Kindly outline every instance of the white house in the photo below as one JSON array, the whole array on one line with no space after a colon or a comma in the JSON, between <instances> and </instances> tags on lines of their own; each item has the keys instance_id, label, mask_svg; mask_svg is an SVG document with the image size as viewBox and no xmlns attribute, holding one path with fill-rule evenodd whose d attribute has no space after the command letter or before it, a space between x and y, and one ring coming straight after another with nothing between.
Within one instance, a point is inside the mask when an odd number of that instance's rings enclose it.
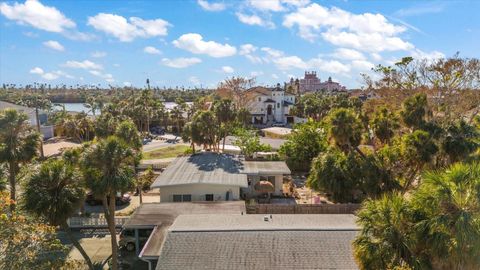
<instances>
[{"instance_id":1,"label":"white house","mask_svg":"<svg viewBox=\"0 0 480 270\"><path fill-rule=\"evenodd\" d=\"M11 109L13 109L25 114L28 116L28 120L30 124L31 125L36 128L37 126L37 120L35 110L35 108L32 108L3 101L0 101L0 110ZM38 112L39 116L38 116L40 124L40 131L43 136L43 139L47 139L52 137L54 136L53 131L53 126L48 126L44 125L47 121L47 114L44 110L39 110Z\"/></svg>"},{"instance_id":2,"label":"white house","mask_svg":"<svg viewBox=\"0 0 480 270\"><path fill-rule=\"evenodd\" d=\"M255 87L248 90L249 94L249 101L247 107L252 117L252 124L265 125L269 126L275 124L295 124L295 116L291 115L290 112L295 103L295 95L286 91L278 83L275 88Z\"/></svg>"},{"instance_id":3,"label":"white house","mask_svg":"<svg viewBox=\"0 0 480 270\"><path fill-rule=\"evenodd\" d=\"M254 197L263 192L256 192L255 187L259 181L268 181L272 189L268 193L275 195L281 195L283 192L283 176L291 173L284 161L245 161L239 156L209 152L205 152L188 156L178 157L155 180L151 187L160 189L160 202L180 202L203 201L233 201L242 198L247 198Z\"/></svg>"}]
</instances>

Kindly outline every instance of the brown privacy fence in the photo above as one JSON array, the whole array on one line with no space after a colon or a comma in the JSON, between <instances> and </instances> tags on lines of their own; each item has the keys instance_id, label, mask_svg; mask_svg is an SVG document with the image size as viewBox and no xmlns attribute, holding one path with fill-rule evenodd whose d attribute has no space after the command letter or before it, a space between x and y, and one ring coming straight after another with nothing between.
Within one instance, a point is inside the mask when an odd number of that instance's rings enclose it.
<instances>
[{"instance_id":1,"label":"brown privacy fence","mask_svg":"<svg viewBox=\"0 0 480 270\"><path fill-rule=\"evenodd\" d=\"M354 214L360 208L361 204L311 204L289 205L267 204L255 204L253 205L246 205L247 214Z\"/></svg>"}]
</instances>

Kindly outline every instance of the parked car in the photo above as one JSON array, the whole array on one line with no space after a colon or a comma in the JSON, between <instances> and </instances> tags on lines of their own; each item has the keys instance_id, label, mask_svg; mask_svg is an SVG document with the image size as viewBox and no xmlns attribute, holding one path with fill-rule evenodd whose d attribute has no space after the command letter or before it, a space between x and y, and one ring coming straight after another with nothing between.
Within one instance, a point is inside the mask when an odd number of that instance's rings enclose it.
<instances>
[{"instance_id":1,"label":"parked car","mask_svg":"<svg viewBox=\"0 0 480 270\"><path fill-rule=\"evenodd\" d=\"M115 199L115 205L119 206L122 205L129 203L131 201L131 197L130 194L126 193L122 194L121 193L117 193L117 195ZM102 198L100 198L97 196L95 196L93 192L89 192L86 197L85 202L92 206L99 205L103 204L102 203ZM108 201L108 196L107 199Z\"/></svg>"},{"instance_id":2,"label":"parked car","mask_svg":"<svg viewBox=\"0 0 480 270\"><path fill-rule=\"evenodd\" d=\"M123 229L121 233L120 234L119 247L124 248L128 251L134 251L135 249L135 234L134 229ZM139 229L138 236L139 234L139 239L140 249L144 246L153 230L154 229Z\"/></svg>"}]
</instances>

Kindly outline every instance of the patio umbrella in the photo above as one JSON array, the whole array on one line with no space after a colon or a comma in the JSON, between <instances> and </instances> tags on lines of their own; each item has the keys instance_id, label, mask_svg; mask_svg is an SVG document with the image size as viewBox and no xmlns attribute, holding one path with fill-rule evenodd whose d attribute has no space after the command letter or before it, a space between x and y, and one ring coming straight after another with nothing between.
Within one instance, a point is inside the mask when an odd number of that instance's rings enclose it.
<instances>
[{"instance_id":1,"label":"patio umbrella","mask_svg":"<svg viewBox=\"0 0 480 270\"><path fill-rule=\"evenodd\" d=\"M258 181L255 185L254 187L256 191L266 193L273 193L275 190L274 186L271 182L267 181Z\"/></svg>"}]
</instances>

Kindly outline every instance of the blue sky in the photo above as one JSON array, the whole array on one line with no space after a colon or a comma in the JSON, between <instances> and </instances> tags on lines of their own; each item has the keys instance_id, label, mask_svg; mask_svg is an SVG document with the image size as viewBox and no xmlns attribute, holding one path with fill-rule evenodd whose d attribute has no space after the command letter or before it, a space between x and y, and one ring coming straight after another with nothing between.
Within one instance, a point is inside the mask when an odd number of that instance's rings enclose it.
<instances>
[{"instance_id":1,"label":"blue sky","mask_svg":"<svg viewBox=\"0 0 480 270\"><path fill-rule=\"evenodd\" d=\"M480 1L368 1L258 0L236 1L206 0L174 1L45 1L0 1L0 83L30 84L36 82L73 85L79 84L128 85L143 87L148 76L153 86L215 87L221 80L231 76L256 77L258 84L271 85L302 75L307 70L316 70L321 79L325 80L330 76L350 88L361 86L360 73L368 73L374 64L390 64L404 56L432 59L452 55L459 50L463 57L479 57L480 39Z\"/></svg>"}]
</instances>

